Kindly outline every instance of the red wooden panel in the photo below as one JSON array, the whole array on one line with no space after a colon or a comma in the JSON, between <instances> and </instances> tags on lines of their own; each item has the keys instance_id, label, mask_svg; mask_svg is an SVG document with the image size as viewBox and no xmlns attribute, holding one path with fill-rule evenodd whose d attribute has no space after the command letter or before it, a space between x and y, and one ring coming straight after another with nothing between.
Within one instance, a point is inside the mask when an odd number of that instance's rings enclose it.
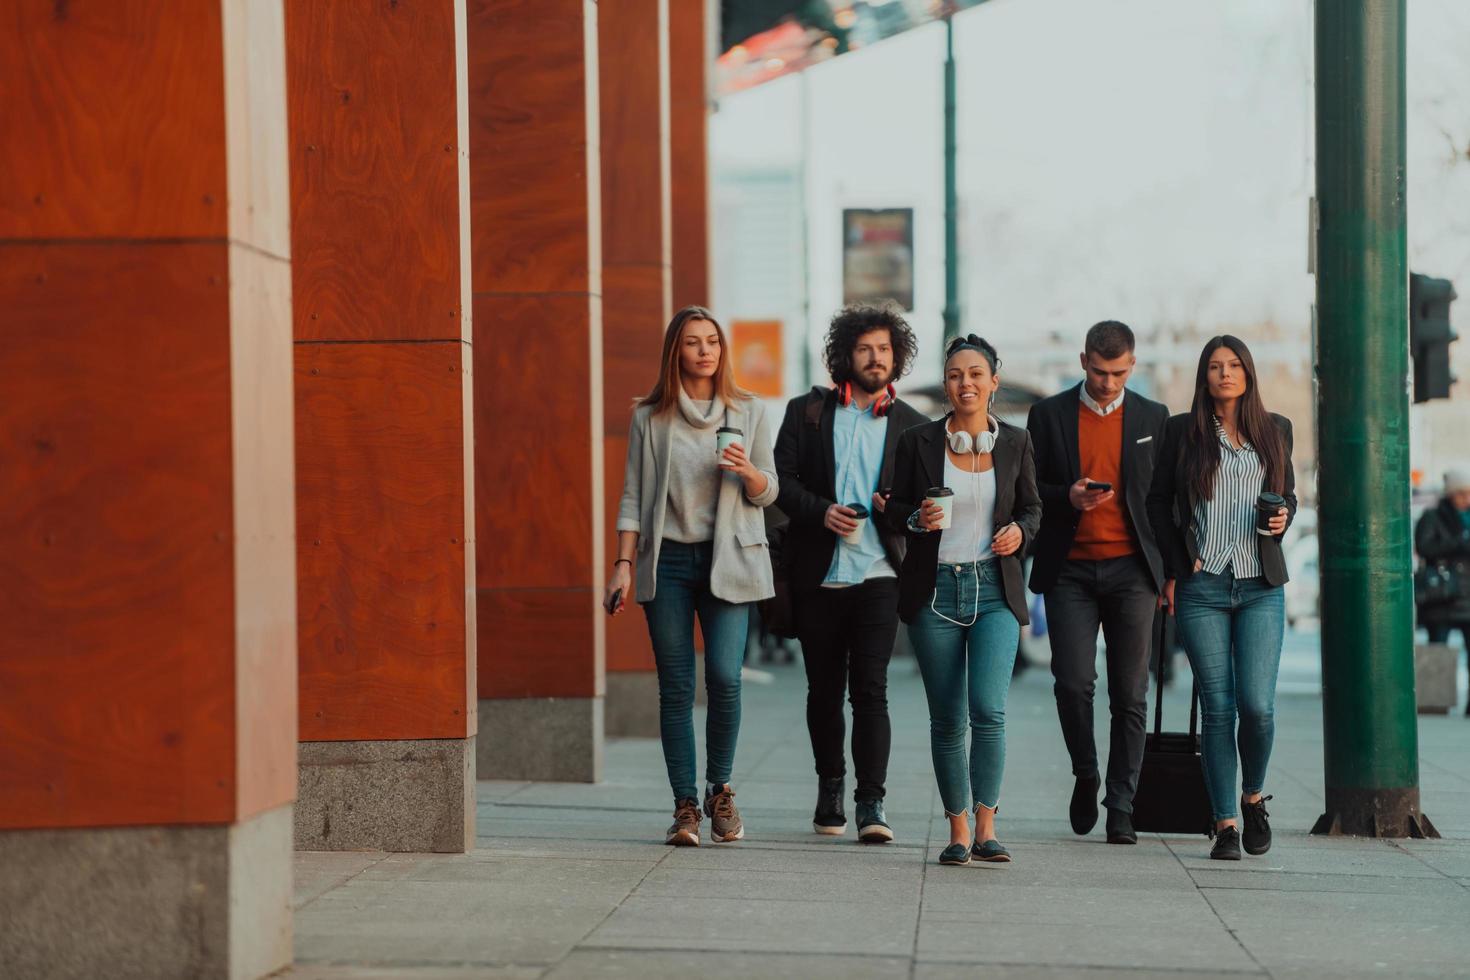
<instances>
[{"instance_id":1,"label":"red wooden panel","mask_svg":"<svg viewBox=\"0 0 1470 980\"><path fill-rule=\"evenodd\" d=\"M469 383L464 344L450 342L429 344L297 344L295 369L299 652L301 740L461 738L467 735L470 656L466 635L465 438L462 386Z\"/></svg>"},{"instance_id":2,"label":"red wooden panel","mask_svg":"<svg viewBox=\"0 0 1470 980\"><path fill-rule=\"evenodd\" d=\"M622 0L599 7L599 85L603 250L604 267L628 264L665 265L668 261L668 216L669 204L667 35L666 0Z\"/></svg>"},{"instance_id":3,"label":"red wooden panel","mask_svg":"<svg viewBox=\"0 0 1470 980\"><path fill-rule=\"evenodd\" d=\"M229 289L226 245L91 245L0 246L0 499L0 747L0 828L228 822L235 816L235 694Z\"/></svg>"},{"instance_id":4,"label":"red wooden panel","mask_svg":"<svg viewBox=\"0 0 1470 980\"><path fill-rule=\"evenodd\" d=\"M224 93L220 3L172 4L166 13L152 0L110 0L104 3L23 2L0 5L0 93L4 93L0 134L0 238L224 237L227 225Z\"/></svg>"},{"instance_id":5,"label":"red wooden panel","mask_svg":"<svg viewBox=\"0 0 1470 980\"><path fill-rule=\"evenodd\" d=\"M633 402L648 394L658 377L664 332L671 312L668 307L668 282L664 268L657 265L605 266L603 304L603 394L604 428L608 435L627 435Z\"/></svg>"},{"instance_id":6,"label":"red wooden panel","mask_svg":"<svg viewBox=\"0 0 1470 980\"><path fill-rule=\"evenodd\" d=\"M456 97L455 0L358 4L287 0L287 38L295 335L298 340L462 339L459 172Z\"/></svg>"},{"instance_id":7,"label":"red wooden panel","mask_svg":"<svg viewBox=\"0 0 1470 980\"><path fill-rule=\"evenodd\" d=\"M594 461L594 429L602 430L593 407L593 373L602 370L589 349L593 298L586 295L534 296L476 295L474 312L475 452L477 579L480 588L586 587L593 575L593 493L600 489L601 473Z\"/></svg>"},{"instance_id":8,"label":"red wooden panel","mask_svg":"<svg viewBox=\"0 0 1470 980\"><path fill-rule=\"evenodd\" d=\"M599 617L606 618L598 608L599 597L590 588L550 589L480 589L478 607L480 665L479 698L592 697L603 693L598 680L596 653Z\"/></svg>"},{"instance_id":9,"label":"red wooden panel","mask_svg":"<svg viewBox=\"0 0 1470 980\"><path fill-rule=\"evenodd\" d=\"M674 310L690 304L709 305L711 299L709 281L709 209L707 147L707 122L709 109L707 21L704 3L671 0L669 37L671 96L672 303Z\"/></svg>"},{"instance_id":10,"label":"red wooden panel","mask_svg":"<svg viewBox=\"0 0 1470 980\"><path fill-rule=\"evenodd\" d=\"M589 119L589 103L596 112L596 78L587 75L588 11L597 9L583 0L470 0L468 14L470 163L472 203L473 292L578 292L594 289L588 237L597 228L588 146L596 119Z\"/></svg>"}]
</instances>

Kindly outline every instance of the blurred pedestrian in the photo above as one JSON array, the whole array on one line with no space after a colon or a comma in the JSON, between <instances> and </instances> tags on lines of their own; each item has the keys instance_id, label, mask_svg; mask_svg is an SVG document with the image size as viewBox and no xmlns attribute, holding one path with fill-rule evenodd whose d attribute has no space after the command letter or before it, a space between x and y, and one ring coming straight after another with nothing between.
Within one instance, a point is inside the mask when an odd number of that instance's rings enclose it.
<instances>
[{"instance_id":1,"label":"blurred pedestrian","mask_svg":"<svg viewBox=\"0 0 1470 980\"><path fill-rule=\"evenodd\" d=\"M965 865L972 860L1010 861L1010 853L996 840L995 821L1005 760L1005 708L1021 626L1029 622L1022 560L1038 529L1042 506L1037 493L1031 438L1026 430L1001 421L990 412L999 382L1000 361L992 344L972 334L952 341L946 352L944 388L952 409L945 417L907 430L898 440L892 496L883 515L891 527L908 532L909 542L899 575L899 613L909 631L929 704L931 752L941 799L950 824L950 843L939 855L940 864ZM972 736L967 761L965 735Z\"/></svg>"},{"instance_id":2,"label":"blurred pedestrian","mask_svg":"<svg viewBox=\"0 0 1470 980\"><path fill-rule=\"evenodd\" d=\"M1242 845L1252 855L1264 854L1272 844L1263 788L1274 739L1274 705L1285 623L1284 584L1288 579L1280 542L1297 508L1291 459L1293 441L1290 421L1265 409L1252 356L1243 340L1227 335L1210 339L1200 356L1191 411L1169 418L1148 501L1148 511L1165 564L1164 604L1175 612L1178 629L1200 689L1203 712L1202 763L1215 821L1211 859L1240 860ZM1244 781L1237 808L1237 750Z\"/></svg>"},{"instance_id":3,"label":"blurred pedestrian","mask_svg":"<svg viewBox=\"0 0 1470 980\"><path fill-rule=\"evenodd\" d=\"M711 819L711 837L716 843L741 839L745 832L730 783L741 716L740 677L752 604L773 595L773 579L761 509L777 499L778 485L762 402L736 386L723 330L708 309L692 305L676 313L666 330L657 382L634 410L626 459L625 480L617 519L618 553L606 588L605 605L611 615L621 613L631 592L645 612L655 657L659 688L662 749L675 802L674 822L665 836L669 845L699 845L701 816L693 719L695 674L694 623L696 612L704 640L708 702L704 811Z\"/></svg>"},{"instance_id":4,"label":"blurred pedestrian","mask_svg":"<svg viewBox=\"0 0 1470 980\"><path fill-rule=\"evenodd\" d=\"M887 696L888 669L898 625L898 575L906 544L904 533L881 522L886 490L893 484L895 451L901 432L927 419L898 397L892 383L909 369L918 347L912 330L897 310L853 305L834 315L825 339L825 359L834 387L819 387L790 401L776 441L775 459L780 481L779 507L792 518L784 541L795 619L808 681L806 719L819 786L812 827L817 834L841 836L848 826L844 808L846 766L844 693L852 704L852 752L856 781L854 797L858 839L866 843L887 843L894 838L884 808L891 735Z\"/></svg>"},{"instance_id":5,"label":"blurred pedestrian","mask_svg":"<svg viewBox=\"0 0 1470 980\"><path fill-rule=\"evenodd\" d=\"M1444 476L1444 495L1436 506L1421 515L1415 529L1415 548L1425 565L1418 577L1418 613L1420 623L1428 630L1430 643L1446 643L1452 630L1458 630L1470 660L1470 467L1452 467ZM1465 712L1470 716L1470 703Z\"/></svg>"},{"instance_id":6,"label":"blurred pedestrian","mask_svg":"<svg viewBox=\"0 0 1470 980\"><path fill-rule=\"evenodd\" d=\"M1084 380L1032 406L1027 424L1035 448L1038 490L1044 507L1033 555L1030 590L1044 596L1057 710L1075 781L1068 813L1073 831L1081 836L1090 832L1098 819L1097 793L1102 786L1093 722L1097 639L1100 626L1106 643L1110 738L1104 806L1107 810L1106 840L1114 844L1137 844L1131 814L1144 752L1150 655L1165 574L1145 505L1168 412L1167 406L1125 389L1136 363L1134 334L1126 324L1109 320L1088 329L1080 359Z\"/></svg>"}]
</instances>

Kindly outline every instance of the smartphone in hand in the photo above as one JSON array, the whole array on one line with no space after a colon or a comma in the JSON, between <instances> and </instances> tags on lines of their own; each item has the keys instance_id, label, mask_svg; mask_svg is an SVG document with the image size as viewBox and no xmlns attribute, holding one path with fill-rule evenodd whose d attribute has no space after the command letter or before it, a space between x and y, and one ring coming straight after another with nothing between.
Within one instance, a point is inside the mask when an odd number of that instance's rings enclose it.
<instances>
[{"instance_id":1,"label":"smartphone in hand","mask_svg":"<svg viewBox=\"0 0 1470 980\"><path fill-rule=\"evenodd\" d=\"M1101 491L1110 491L1114 488L1110 482L1088 481L1085 488L1088 492Z\"/></svg>"},{"instance_id":2,"label":"smartphone in hand","mask_svg":"<svg viewBox=\"0 0 1470 980\"><path fill-rule=\"evenodd\" d=\"M620 587L612 593L605 601L604 608L608 615L613 615L617 610L622 600L623 591Z\"/></svg>"}]
</instances>

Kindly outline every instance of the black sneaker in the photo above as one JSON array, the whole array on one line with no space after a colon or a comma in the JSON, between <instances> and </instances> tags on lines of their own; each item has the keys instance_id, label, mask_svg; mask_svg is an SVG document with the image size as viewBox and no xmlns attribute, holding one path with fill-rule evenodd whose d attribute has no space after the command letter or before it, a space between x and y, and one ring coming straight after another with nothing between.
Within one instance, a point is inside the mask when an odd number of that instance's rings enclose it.
<instances>
[{"instance_id":1,"label":"black sneaker","mask_svg":"<svg viewBox=\"0 0 1470 980\"><path fill-rule=\"evenodd\" d=\"M1210 858L1216 860L1225 860L1238 861L1242 859L1240 834L1235 826L1228 826L1214 832L1215 842L1211 849Z\"/></svg>"},{"instance_id":2,"label":"black sneaker","mask_svg":"<svg viewBox=\"0 0 1470 980\"><path fill-rule=\"evenodd\" d=\"M1100 780L1097 774L1077 776L1069 808L1070 822L1075 834L1082 835L1088 834L1096 824L1098 816L1097 796L1100 786Z\"/></svg>"},{"instance_id":3,"label":"black sneaker","mask_svg":"<svg viewBox=\"0 0 1470 980\"><path fill-rule=\"evenodd\" d=\"M856 802L855 816L858 827L858 837L861 842L871 844L891 842L895 837L885 818L882 800L865 801L861 800Z\"/></svg>"},{"instance_id":4,"label":"black sneaker","mask_svg":"<svg viewBox=\"0 0 1470 980\"><path fill-rule=\"evenodd\" d=\"M1243 830L1242 838L1245 852L1253 856L1265 854L1271 848L1272 836L1265 803L1274 797L1268 795L1253 804L1242 800Z\"/></svg>"},{"instance_id":5,"label":"black sneaker","mask_svg":"<svg viewBox=\"0 0 1470 980\"><path fill-rule=\"evenodd\" d=\"M1106 824L1106 839L1109 844L1130 845L1137 845L1137 835L1131 822L1131 815L1118 810L1108 809Z\"/></svg>"},{"instance_id":6,"label":"black sneaker","mask_svg":"<svg viewBox=\"0 0 1470 980\"><path fill-rule=\"evenodd\" d=\"M834 779L819 779L819 788L818 799L813 820L813 829L817 834L835 836L839 836L845 833L847 823L844 811L845 780L841 776Z\"/></svg>"}]
</instances>

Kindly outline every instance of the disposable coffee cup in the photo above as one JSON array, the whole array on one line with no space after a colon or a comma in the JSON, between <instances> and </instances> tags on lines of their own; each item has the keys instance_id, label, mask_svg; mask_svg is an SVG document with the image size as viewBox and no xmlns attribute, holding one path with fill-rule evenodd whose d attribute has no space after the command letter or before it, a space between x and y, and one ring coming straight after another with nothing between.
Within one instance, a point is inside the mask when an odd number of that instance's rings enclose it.
<instances>
[{"instance_id":1,"label":"disposable coffee cup","mask_svg":"<svg viewBox=\"0 0 1470 980\"><path fill-rule=\"evenodd\" d=\"M857 523L857 527L852 531L842 536L850 543L855 544L860 542L866 524L869 518L869 512L865 505L858 503L850 503L845 506L854 512L853 518Z\"/></svg>"},{"instance_id":2,"label":"disposable coffee cup","mask_svg":"<svg viewBox=\"0 0 1470 980\"><path fill-rule=\"evenodd\" d=\"M1269 525L1270 519L1278 515L1280 509L1286 505L1284 498L1276 493L1265 492L1260 494L1256 503L1256 533L1263 536L1271 536L1272 532Z\"/></svg>"},{"instance_id":3,"label":"disposable coffee cup","mask_svg":"<svg viewBox=\"0 0 1470 980\"><path fill-rule=\"evenodd\" d=\"M743 432L740 428L722 427L717 430L717 457L723 465L723 455L726 449L733 444L742 442Z\"/></svg>"},{"instance_id":4,"label":"disposable coffee cup","mask_svg":"<svg viewBox=\"0 0 1470 980\"><path fill-rule=\"evenodd\" d=\"M952 518L954 491L947 487L933 487L926 492L926 500L938 505L943 509L943 516L939 525L939 529L946 529L951 526Z\"/></svg>"}]
</instances>

